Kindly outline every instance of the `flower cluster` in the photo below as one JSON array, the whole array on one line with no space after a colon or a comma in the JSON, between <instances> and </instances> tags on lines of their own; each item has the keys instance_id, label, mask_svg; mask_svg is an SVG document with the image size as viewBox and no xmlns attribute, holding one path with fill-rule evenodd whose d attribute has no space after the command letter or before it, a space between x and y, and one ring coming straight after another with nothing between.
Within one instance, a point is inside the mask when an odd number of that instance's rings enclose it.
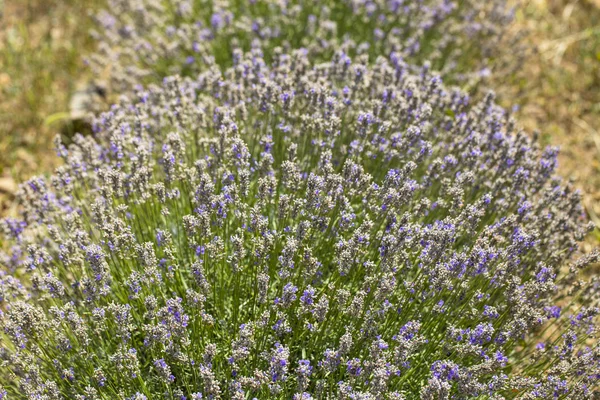
<instances>
[{"instance_id":1,"label":"flower cluster","mask_svg":"<svg viewBox=\"0 0 600 400\"><path fill-rule=\"evenodd\" d=\"M342 49L350 56L368 54L372 57L394 53L411 64L430 62L432 68L461 81L487 77L493 70L504 67L498 52L499 44L506 40L506 29L514 14L505 0L336 0L318 1L296 0L244 0L240 1L222 0L109 0L109 7L97 14L94 35L98 43L98 51L87 60L99 76L109 74L112 88L118 92L128 91L140 83L156 81L160 77L178 74L192 76L213 66L231 66L236 60L235 50L262 49L268 62L275 54L305 47L313 60L329 60L334 53Z\"/></svg>"},{"instance_id":2,"label":"flower cluster","mask_svg":"<svg viewBox=\"0 0 600 400\"><path fill-rule=\"evenodd\" d=\"M246 54L236 50L231 69L209 69L193 79L172 77L142 90L96 118L93 137L77 136L68 147L57 139L56 150L65 161L50 179L34 178L19 187L22 218L0 222L9 249L0 259L7 272L0 274L0 384L0 397L39 399L414 399L486 398L597 399L600 375L600 348L597 340L598 280L583 281L580 271L599 258L597 252L580 258L577 245L588 229L577 192L554 175L557 149L543 149L516 128L510 115L495 104L492 93L476 103L458 89L450 89L424 68L416 73L395 54L369 62L366 55L351 58L341 50L324 63L313 63L305 50L271 54L269 62L256 50ZM238 24L221 13L212 25Z\"/></svg>"}]
</instances>

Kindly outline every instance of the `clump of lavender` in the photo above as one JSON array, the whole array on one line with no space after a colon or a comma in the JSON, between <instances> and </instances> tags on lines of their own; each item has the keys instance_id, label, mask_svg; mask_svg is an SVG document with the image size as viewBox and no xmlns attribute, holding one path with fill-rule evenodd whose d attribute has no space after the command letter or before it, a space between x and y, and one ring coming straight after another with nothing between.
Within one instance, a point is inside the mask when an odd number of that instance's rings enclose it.
<instances>
[{"instance_id":1,"label":"clump of lavender","mask_svg":"<svg viewBox=\"0 0 600 400\"><path fill-rule=\"evenodd\" d=\"M232 1L228 0L111 0L107 8L96 15L97 28L94 34L98 42L98 51L88 59L96 74L109 74L114 89L118 92L128 91L141 82L155 82L166 75L177 74L192 76L213 66L230 66L235 62L235 50L263 49L268 62L276 48L288 52L292 49L305 48L313 59L327 60L341 48L349 55L368 54L372 57L394 53L413 64L431 63L431 67L452 79L465 80L488 75L502 64L498 56L499 45L505 38L506 29L512 18L512 10L504 0L422 0L416 1L394 0L343 0L339 1L269 0Z\"/></svg>"},{"instance_id":2,"label":"clump of lavender","mask_svg":"<svg viewBox=\"0 0 600 400\"><path fill-rule=\"evenodd\" d=\"M311 65L301 50L288 55L276 53L269 65L256 53L236 55L234 66L223 73L216 69L202 73L198 79L169 78L127 99L96 119L94 137L77 136L67 148L57 140L57 150L64 163L49 180L34 178L19 187L22 217L1 222L10 251L0 258L6 272L0 274L1 396L12 399L442 399L479 398L502 399L594 399L599 395L600 351L597 340L598 282L581 280L580 271L598 258L597 252L578 258L578 243L587 229L577 192L554 176L557 149L539 149L489 97L474 105L462 91L449 89L427 72L412 74L398 57L378 58L370 67L364 57L351 60L341 52L325 64Z\"/></svg>"}]
</instances>

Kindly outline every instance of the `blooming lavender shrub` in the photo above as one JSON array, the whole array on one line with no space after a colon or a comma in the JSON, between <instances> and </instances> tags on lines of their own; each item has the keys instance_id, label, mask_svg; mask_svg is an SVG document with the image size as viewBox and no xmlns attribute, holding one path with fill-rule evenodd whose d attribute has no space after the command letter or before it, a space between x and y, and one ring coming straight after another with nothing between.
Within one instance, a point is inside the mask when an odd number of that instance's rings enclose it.
<instances>
[{"instance_id":1,"label":"blooming lavender shrub","mask_svg":"<svg viewBox=\"0 0 600 400\"><path fill-rule=\"evenodd\" d=\"M504 68L498 50L514 13L505 0L420 0L416 1L394 0L328 0L324 1L290 0L238 0L109 0L109 7L96 15L97 28L94 35L98 43L98 51L87 60L98 75L109 73L112 88L118 92L128 91L141 82L155 82L168 75L179 74L192 76L215 65L228 66L237 61L233 59L234 50L262 49L268 62L275 47L290 49L306 48L313 59L329 60L334 52L343 49L348 55L363 54L389 56L393 51L410 63L421 64L428 61L448 79L466 80L488 75L493 69Z\"/></svg>"},{"instance_id":2,"label":"blooming lavender shrub","mask_svg":"<svg viewBox=\"0 0 600 400\"><path fill-rule=\"evenodd\" d=\"M598 280L583 281L579 272L598 258L597 252L579 258L578 243L587 229L577 192L554 176L557 149L542 150L516 127L510 116L489 96L474 105L463 92L447 88L428 72L413 74L399 57L379 58L370 66L364 56L352 60L340 52L328 63L311 65L304 52L275 53L269 65L256 52L236 55L233 67L222 73L217 67L194 79L170 78L121 102L96 120L94 137L77 136L68 148L57 140L57 149L64 163L49 180L34 178L19 187L22 219L5 219L1 225L10 251L0 259L6 270L0 275L1 341L0 397L12 399L466 399L594 399L599 395L600 351L597 340Z\"/></svg>"}]
</instances>

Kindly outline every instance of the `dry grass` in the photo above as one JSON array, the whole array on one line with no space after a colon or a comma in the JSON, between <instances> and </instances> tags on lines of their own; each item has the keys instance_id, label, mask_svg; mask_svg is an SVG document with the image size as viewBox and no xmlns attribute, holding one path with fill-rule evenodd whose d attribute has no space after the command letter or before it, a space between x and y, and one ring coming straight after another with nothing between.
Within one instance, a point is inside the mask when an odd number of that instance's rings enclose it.
<instances>
[{"instance_id":1,"label":"dry grass","mask_svg":"<svg viewBox=\"0 0 600 400\"><path fill-rule=\"evenodd\" d=\"M3 7L0 1L0 214L9 207L11 192L17 182L36 174L50 172L56 161L52 149L52 139L60 127L61 116L68 110L69 98L77 86L89 78L80 56L93 45L88 33L90 27L87 12L98 3L91 0L7 0Z\"/></svg>"},{"instance_id":2,"label":"dry grass","mask_svg":"<svg viewBox=\"0 0 600 400\"><path fill-rule=\"evenodd\" d=\"M502 91L505 103L520 103L519 121L527 131L540 131L542 144L559 145L562 150L559 167L561 174L575 180L575 185L583 190L585 207L591 219L600 227L600 0L517 0L519 7L515 29L528 31L527 43L536 50L509 87ZM594 242L600 240L599 230L593 234Z\"/></svg>"}]
</instances>

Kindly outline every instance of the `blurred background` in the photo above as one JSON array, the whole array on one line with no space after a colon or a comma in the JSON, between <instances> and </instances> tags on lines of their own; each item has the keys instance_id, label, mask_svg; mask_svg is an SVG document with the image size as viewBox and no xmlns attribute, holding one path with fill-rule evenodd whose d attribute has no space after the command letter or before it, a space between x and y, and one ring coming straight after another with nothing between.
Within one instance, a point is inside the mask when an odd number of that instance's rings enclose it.
<instances>
[{"instance_id":1,"label":"blurred background","mask_svg":"<svg viewBox=\"0 0 600 400\"><path fill-rule=\"evenodd\" d=\"M92 24L90 15L104 4L101 0L0 0L0 215L14 212L12 197L18 182L37 174L49 173L57 163L51 139L59 132L67 134L88 129L79 119L80 114L87 109L107 103L102 88L90 84L92 79L82 60L82 55L90 52L94 43L89 35ZM523 67L513 76L494 76L486 83L498 93L500 102L507 107L518 106L518 123L529 133L537 131L542 145L557 145L561 147L560 170L562 175L573 179L584 194L584 204L591 220L600 225L600 0L513 0L517 13L510 34L524 36L524 42L531 50ZM596 245L600 240L600 229L590 235L588 246Z\"/></svg>"}]
</instances>

